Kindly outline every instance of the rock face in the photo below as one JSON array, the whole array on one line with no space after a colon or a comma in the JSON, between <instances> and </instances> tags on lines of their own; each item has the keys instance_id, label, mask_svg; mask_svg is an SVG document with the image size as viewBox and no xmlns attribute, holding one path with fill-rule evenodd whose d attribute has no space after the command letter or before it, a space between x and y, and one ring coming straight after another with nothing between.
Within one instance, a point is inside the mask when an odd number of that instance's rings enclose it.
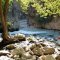
<instances>
[{"instance_id":1,"label":"rock face","mask_svg":"<svg viewBox=\"0 0 60 60\"><path fill-rule=\"evenodd\" d=\"M35 21L37 20L33 19L36 17L33 18L29 17L29 22L30 26L41 28L51 29L55 29L60 30L60 17L56 16L52 19L52 21L51 22L44 24L45 23L41 24Z\"/></svg>"}]
</instances>

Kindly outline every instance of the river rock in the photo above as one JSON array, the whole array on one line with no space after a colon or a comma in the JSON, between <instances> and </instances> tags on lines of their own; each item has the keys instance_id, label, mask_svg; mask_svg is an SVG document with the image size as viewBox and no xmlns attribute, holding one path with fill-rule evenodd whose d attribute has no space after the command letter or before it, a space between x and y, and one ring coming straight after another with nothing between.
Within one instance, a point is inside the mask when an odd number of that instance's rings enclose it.
<instances>
[{"instance_id":1,"label":"river rock","mask_svg":"<svg viewBox=\"0 0 60 60\"><path fill-rule=\"evenodd\" d=\"M16 60L11 58L10 58L6 56L0 56L0 60Z\"/></svg>"},{"instance_id":2,"label":"river rock","mask_svg":"<svg viewBox=\"0 0 60 60\"><path fill-rule=\"evenodd\" d=\"M31 50L37 47L41 48L41 45L43 47L47 46L45 44L41 43L39 44L35 44L30 47Z\"/></svg>"},{"instance_id":3,"label":"river rock","mask_svg":"<svg viewBox=\"0 0 60 60\"><path fill-rule=\"evenodd\" d=\"M43 55L39 57L38 60L45 60L46 56L44 55Z\"/></svg>"},{"instance_id":4,"label":"river rock","mask_svg":"<svg viewBox=\"0 0 60 60\"><path fill-rule=\"evenodd\" d=\"M6 49L11 50L16 48L14 45L10 44L11 45L8 45L7 44Z\"/></svg>"},{"instance_id":5,"label":"river rock","mask_svg":"<svg viewBox=\"0 0 60 60\"><path fill-rule=\"evenodd\" d=\"M45 49L44 54L46 55L50 54L54 54L55 50L54 48L46 48L45 46L44 51Z\"/></svg>"},{"instance_id":6,"label":"river rock","mask_svg":"<svg viewBox=\"0 0 60 60\"><path fill-rule=\"evenodd\" d=\"M26 39L25 40L25 35L23 34L17 34L13 37L16 38L20 41L25 41Z\"/></svg>"},{"instance_id":7,"label":"river rock","mask_svg":"<svg viewBox=\"0 0 60 60\"><path fill-rule=\"evenodd\" d=\"M51 55L47 55L45 59L46 60L57 60Z\"/></svg>"},{"instance_id":8,"label":"river rock","mask_svg":"<svg viewBox=\"0 0 60 60\"><path fill-rule=\"evenodd\" d=\"M43 50L41 48L37 47L32 50L34 54L34 55L39 56L43 54Z\"/></svg>"},{"instance_id":9,"label":"river rock","mask_svg":"<svg viewBox=\"0 0 60 60\"><path fill-rule=\"evenodd\" d=\"M3 38L0 37L0 42L2 42Z\"/></svg>"},{"instance_id":10,"label":"river rock","mask_svg":"<svg viewBox=\"0 0 60 60\"><path fill-rule=\"evenodd\" d=\"M36 60L36 56L34 54L32 57L28 58L22 56L20 59L21 60Z\"/></svg>"},{"instance_id":11,"label":"river rock","mask_svg":"<svg viewBox=\"0 0 60 60\"><path fill-rule=\"evenodd\" d=\"M6 50L0 50L0 56L10 54L10 52Z\"/></svg>"},{"instance_id":12,"label":"river rock","mask_svg":"<svg viewBox=\"0 0 60 60\"><path fill-rule=\"evenodd\" d=\"M57 60L54 58L50 55L44 56L46 55L42 55L41 58L40 56L38 60Z\"/></svg>"},{"instance_id":13,"label":"river rock","mask_svg":"<svg viewBox=\"0 0 60 60\"><path fill-rule=\"evenodd\" d=\"M60 40L57 40L56 43L59 47L60 45Z\"/></svg>"},{"instance_id":14,"label":"river rock","mask_svg":"<svg viewBox=\"0 0 60 60\"><path fill-rule=\"evenodd\" d=\"M17 55L20 57L25 53L25 52L23 48L16 48L12 50L11 51L11 55L12 53L13 57Z\"/></svg>"},{"instance_id":15,"label":"river rock","mask_svg":"<svg viewBox=\"0 0 60 60\"><path fill-rule=\"evenodd\" d=\"M27 40L30 42L35 43L33 42L38 42L38 40L33 36L29 36L31 37L27 37Z\"/></svg>"},{"instance_id":16,"label":"river rock","mask_svg":"<svg viewBox=\"0 0 60 60\"><path fill-rule=\"evenodd\" d=\"M60 56L59 54L56 58L56 60L60 60Z\"/></svg>"},{"instance_id":17,"label":"river rock","mask_svg":"<svg viewBox=\"0 0 60 60\"><path fill-rule=\"evenodd\" d=\"M27 52L25 53L21 56L27 59L31 59L32 57L33 56L28 53L30 52Z\"/></svg>"},{"instance_id":18,"label":"river rock","mask_svg":"<svg viewBox=\"0 0 60 60\"><path fill-rule=\"evenodd\" d=\"M41 48L41 46L37 46L35 45L31 47L31 49L35 55L39 56L43 54L47 55L50 54L54 54L55 50L54 48L50 48L44 47ZM43 48L43 49L42 50L42 48Z\"/></svg>"}]
</instances>

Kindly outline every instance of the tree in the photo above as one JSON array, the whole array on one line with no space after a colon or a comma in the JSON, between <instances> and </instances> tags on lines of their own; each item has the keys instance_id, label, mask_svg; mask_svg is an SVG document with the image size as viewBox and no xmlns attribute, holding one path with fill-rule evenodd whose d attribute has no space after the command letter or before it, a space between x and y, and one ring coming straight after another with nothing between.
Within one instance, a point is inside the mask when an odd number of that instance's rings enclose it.
<instances>
[{"instance_id":1,"label":"tree","mask_svg":"<svg viewBox=\"0 0 60 60\"><path fill-rule=\"evenodd\" d=\"M2 23L3 33L2 34L3 40L8 40L8 31L6 23L7 14L9 2L9 0L5 0L5 5L4 10L3 12L2 4L2 0L0 0L0 14Z\"/></svg>"},{"instance_id":2,"label":"tree","mask_svg":"<svg viewBox=\"0 0 60 60\"><path fill-rule=\"evenodd\" d=\"M12 41L12 37L11 39L8 33L7 24L7 16L9 5L9 3L13 0L0 0L0 14L2 26L3 33L2 31L2 37L3 39L2 44L4 44L8 43ZM2 2L3 2L3 3L2 4Z\"/></svg>"},{"instance_id":3,"label":"tree","mask_svg":"<svg viewBox=\"0 0 60 60\"><path fill-rule=\"evenodd\" d=\"M35 11L36 9L36 14L40 15L40 17L45 17L50 16L56 14L60 16L60 0L20 0L20 4L23 12L28 13L28 9L30 6L30 4L33 8L34 6ZM32 3L33 4L31 4L31 3Z\"/></svg>"}]
</instances>

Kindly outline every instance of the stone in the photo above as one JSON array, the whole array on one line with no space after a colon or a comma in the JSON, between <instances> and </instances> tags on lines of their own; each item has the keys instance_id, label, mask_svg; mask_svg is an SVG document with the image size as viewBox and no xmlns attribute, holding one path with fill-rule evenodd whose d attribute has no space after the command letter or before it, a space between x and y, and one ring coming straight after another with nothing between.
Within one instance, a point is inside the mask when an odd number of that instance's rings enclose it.
<instances>
[{"instance_id":1,"label":"stone","mask_svg":"<svg viewBox=\"0 0 60 60\"><path fill-rule=\"evenodd\" d=\"M3 38L0 37L0 42L2 42Z\"/></svg>"},{"instance_id":2,"label":"stone","mask_svg":"<svg viewBox=\"0 0 60 60\"><path fill-rule=\"evenodd\" d=\"M41 58L40 56L38 60L57 60L51 56L53 55L46 55L48 56L42 55Z\"/></svg>"},{"instance_id":3,"label":"stone","mask_svg":"<svg viewBox=\"0 0 60 60\"><path fill-rule=\"evenodd\" d=\"M17 34L13 37L19 40L20 41L25 41L26 39L25 40L25 35L23 34Z\"/></svg>"},{"instance_id":4,"label":"stone","mask_svg":"<svg viewBox=\"0 0 60 60\"><path fill-rule=\"evenodd\" d=\"M28 58L22 56L20 60L36 60L36 56L34 54L32 57Z\"/></svg>"},{"instance_id":5,"label":"stone","mask_svg":"<svg viewBox=\"0 0 60 60\"><path fill-rule=\"evenodd\" d=\"M56 43L59 47L60 45L60 40L57 40Z\"/></svg>"},{"instance_id":6,"label":"stone","mask_svg":"<svg viewBox=\"0 0 60 60\"><path fill-rule=\"evenodd\" d=\"M11 58L10 58L6 56L0 56L0 60L16 60Z\"/></svg>"},{"instance_id":7,"label":"stone","mask_svg":"<svg viewBox=\"0 0 60 60\"><path fill-rule=\"evenodd\" d=\"M43 43L39 43L43 46L41 47L43 47L47 46Z\"/></svg>"},{"instance_id":8,"label":"stone","mask_svg":"<svg viewBox=\"0 0 60 60\"><path fill-rule=\"evenodd\" d=\"M39 56L41 56L43 54L43 50L41 48L37 47L32 50L34 54L34 55Z\"/></svg>"},{"instance_id":9,"label":"stone","mask_svg":"<svg viewBox=\"0 0 60 60\"><path fill-rule=\"evenodd\" d=\"M56 60L60 60L60 56L59 54L56 58Z\"/></svg>"},{"instance_id":10,"label":"stone","mask_svg":"<svg viewBox=\"0 0 60 60\"><path fill-rule=\"evenodd\" d=\"M14 45L10 44L11 45L8 45L7 44L6 49L11 50L16 48Z\"/></svg>"},{"instance_id":11,"label":"stone","mask_svg":"<svg viewBox=\"0 0 60 60\"><path fill-rule=\"evenodd\" d=\"M10 54L10 52L6 50L0 50L0 56Z\"/></svg>"},{"instance_id":12,"label":"stone","mask_svg":"<svg viewBox=\"0 0 60 60\"><path fill-rule=\"evenodd\" d=\"M44 54L46 55L50 54L54 54L55 50L54 48L46 48L45 46L44 51L45 49Z\"/></svg>"},{"instance_id":13,"label":"stone","mask_svg":"<svg viewBox=\"0 0 60 60\"><path fill-rule=\"evenodd\" d=\"M31 37L27 37L27 39L28 41L33 43L37 41L37 39L33 36L29 36Z\"/></svg>"},{"instance_id":14,"label":"stone","mask_svg":"<svg viewBox=\"0 0 60 60\"><path fill-rule=\"evenodd\" d=\"M38 60L45 60L46 56L44 55L43 55L39 57Z\"/></svg>"},{"instance_id":15,"label":"stone","mask_svg":"<svg viewBox=\"0 0 60 60\"><path fill-rule=\"evenodd\" d=\"M22 55L22 56L27 59L31 59L32 57L33 56L28 53L30 52L27 52Z\"/></svg>"},{"instance_id":16,"label":"stone","mask_svg":"<svg viewBox=\"0 0 60 60\"><path fill-rule=\"evenodd\" d=\"M46 60L57 60L51 55L47 55L45 59Z\"/></svg>"},{"instance_id":17,"label":"stone","mask_svg":"<svg viewBox=\"0 0 60 60\"><path fill-rule=\"evenodd\" d=\"M19 55L20 58L25 52L23 48L16 48L12 50L11 49L11 54L12 54L14 58L15 55Z\"/></svg>"},{"instance_id":18,"label":"stone","mask_svg":"<svg viewBox=\"0 0 60 60\"><path fill-rule=\"evenodd\" d=\"M39 46L37 45L38 46L34 45L31 47L32 52L36 55L39 56L43 54L46 55L50 54L54 54L55 50L54 48L50 48L44 47L41 48L40 44Z\"/></svg>"}]
</instances>

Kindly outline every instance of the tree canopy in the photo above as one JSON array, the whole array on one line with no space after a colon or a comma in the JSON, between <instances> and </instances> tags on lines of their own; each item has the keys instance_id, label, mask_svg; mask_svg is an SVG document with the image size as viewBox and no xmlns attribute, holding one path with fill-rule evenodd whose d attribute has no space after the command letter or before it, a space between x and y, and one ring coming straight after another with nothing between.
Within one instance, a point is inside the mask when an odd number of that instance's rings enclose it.
<instances>
[{"instance_id":1,"label":"tree canopy","mask_svg":"<svg viewBox=\"0 0 60 60\"><path fill-rule=\"evenodd\" d=\"M53 14L57 14L60 15L60 0L20 0L20 5L22 9L23 12L28 13L28 9L30 6L30 5L36 10L36 14L38 14L42 17L44 17L49 16Z\"/></svg>"}]
</instances>

